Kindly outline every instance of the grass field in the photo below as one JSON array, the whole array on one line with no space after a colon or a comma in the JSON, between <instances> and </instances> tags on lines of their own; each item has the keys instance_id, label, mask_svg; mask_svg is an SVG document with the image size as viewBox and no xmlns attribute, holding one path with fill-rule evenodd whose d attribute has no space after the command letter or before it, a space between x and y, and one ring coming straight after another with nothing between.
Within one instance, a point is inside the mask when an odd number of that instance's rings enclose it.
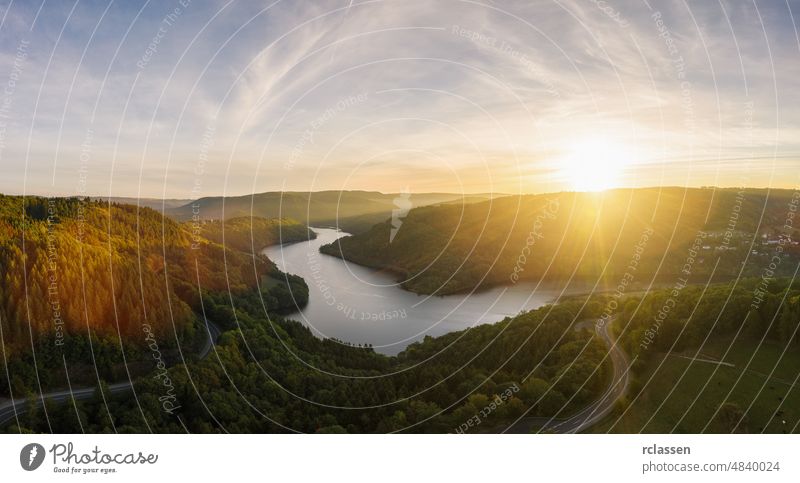
<instances>
[{"instance_id":1,"label":"grass field","mask_svg":"<svg viewBox=\"0 0 800 483\"><path fill-rule=\"evenodd\" d=\"M691 360L679 356L695 357L695 350L677 354L655 354L636 370L636 376L626 404L595 428L592 432L657 433L730 433L743 414L744 418L735 431L754 433L779 433L800 432L800 390L797 385L791 386L800 372L800 352L797 347L790 347L782 357L783 347L770 343L759 345L759 340L739 339L731 347L732 339L710 341L696 357L728 363L734 366ZM736 407L715 413L723 403L734 403Z\"/></svg>"}]
</instances>

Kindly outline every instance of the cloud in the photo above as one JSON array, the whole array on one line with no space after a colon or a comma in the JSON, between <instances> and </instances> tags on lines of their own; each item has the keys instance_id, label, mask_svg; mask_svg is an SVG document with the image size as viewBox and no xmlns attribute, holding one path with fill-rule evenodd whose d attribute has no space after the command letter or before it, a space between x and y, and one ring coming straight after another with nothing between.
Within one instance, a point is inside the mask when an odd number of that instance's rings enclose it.
<instances>
[{"instance_id":1,"label":"cloud","mask_svg":"<svg viewBox=\"0 0 800 483\"><path fill-rule=\"evenodd\" d=\"M646 3L637 1L475 2L471 1L205 2L188 2L81 2L70 15L72 5L45 4L31 30L39 6L12 4L0 29L0 85L8 83L20 39L31 39L30 52L13 91L0 160L5 169L0 192L75 194L81 172L87 172L87 190L92 194L182 197L281 189L319 189L358 188L397 191L407 185L417 190L519 191L545 191L569 188L552 182L553 164L577 142L601 135L631 147L638 155L625 180L632 184L662 182L651 173L668 173L667 184L708 182L691 176L689 160L703 165L696 172L719 172L719 184L737 184L736 169L774 167L777 176L757 178L753 183L793 184L800 147L798 38L788 5L699 2ZM207 160L199 170L201 141L213 129Z\"/></svg>"}]
</instances>

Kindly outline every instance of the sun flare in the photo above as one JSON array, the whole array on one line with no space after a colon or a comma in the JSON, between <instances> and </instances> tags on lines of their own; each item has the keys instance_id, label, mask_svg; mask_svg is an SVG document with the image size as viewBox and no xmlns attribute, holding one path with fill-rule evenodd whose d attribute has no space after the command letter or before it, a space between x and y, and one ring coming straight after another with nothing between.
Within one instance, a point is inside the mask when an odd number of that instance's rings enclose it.
<instances>
[{"instance_id":1,"label":"sun flare","mask_svg":"<svg viewBox=\"0 0 800 483\"><path fill-rule=\"evenodd\" d=\"M591 138L582 140L571 146L566 155L561 161L560 177L573 191L602 191L620 186L624 172L633 162L632 150L624 145L611 140L600 138Z\"/></svg>"}]
</instances>

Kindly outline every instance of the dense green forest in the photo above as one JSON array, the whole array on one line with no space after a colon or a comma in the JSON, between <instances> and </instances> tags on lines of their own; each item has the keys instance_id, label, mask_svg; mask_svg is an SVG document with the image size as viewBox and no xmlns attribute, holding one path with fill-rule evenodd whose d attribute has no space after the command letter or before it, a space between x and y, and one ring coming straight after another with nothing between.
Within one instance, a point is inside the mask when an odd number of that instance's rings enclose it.
<instances>
[{"instance_id":1,"label":"dense green forest","mask_svg":"<svg viewBox=\"0 0 800 483\"><path fill-rule=\"evenodd\" d=\"M0 372L0 387L15 398L62 386L67 376L74 385L134 380L134 394L112 395L103 383L93 399L33 408L4 428L9 432L456 432L493 432L522 416L566 417L598 399L607 387L612 373L604 343L581 322L614 315L613 329L632 362L630 391L599 430L633 432L706 431L787 431L784 421L797 422L800 396L794 388L800 360L800 286L773 275L796 266L792 253L781 253L772 276L708 285L688 285L680 268L697 237L696 230L717 231L720 215L679 215L668 190L621 190L609 196L635 196L634 210L586 214L584 195L560 194L555 208L553 197L508 198L493 200L512 221L508 208L525 201L529 232L510 232L513 238L541 232L526 264L519 279L533 277L547 255L549 226L561 235L564 253L550 256L560 264L572 262L582 274L594 274L603 264L579 262L578 242L589 243L592 257L610 260L612 269L630 258L645 229L651 233L638 263L639 274L654 269L666 251L662 270L676 287L640 293L577 295L503 321L421 340L392 358L363 347L315 337L307 327L282 315L307 301L308 287L301 278L278 271L274 264L251 249L278 241L282 229L297 241L309 237L308 227L288 220L231 219L226 222L176 223L152 210L89 200L0 197L0 261L4 269L0 305L2 347L8 373ZM439 232L454 223L441 213L465 210L457 234L428 279L411 288L421 291L463 251L460 231L469 227L482 233L479 222L489 204L412 209L389 249L404 264L412 263L411 247L441 243ZM367 254L387 231L382 224L365 236L345 240L341 247ZM205 318L224 331L207 358L196 357L205 336L199 321ZM709 201L710 213L726 213L739 203L717 192L712 203L705 190L695 190L691 202ZM590 237L572 226L571 206L585 218L611 224ZM167 367L156 369L143 327L152 327ZM777 226L786 208L786 197L766 212L761 226ZM475 283L475 271L491 267L492 259L478 258L470 278L455 268L457 284ZM500 233L491 232L475 249L503 252ZM723 271L743 266L731 249L714 264ZM760 243L756 259L764 268L777 256L774 248ZM631 246L622 256L611 255L615 236ZM743 234L759 225L743 212L738 222ZM711 256L702 264L696 255L692 272L708 276ZM165 379L176 410L164 411ZM749 237L738 234L728 245L741 248ZM646 215L658 196L658 217ZM63 327L54 326L55 309ZM661 416L663 406L673 411Z\"/></svg>"},{"instance_id":2,"label":"dense green forest","mask_svg":"<svg viewBox=\"0 0 800 483\"><path fill-rule=\"evenodd\" d=\"M566 193L507 197L462 206L446 205L417 208L410 211L392 239L392 221L388 220L359 235L344 238L322 248L322 252L364 265L396 272L405 289L420 293L450 294L484 286L515 283L521 280L555 279L604 280L613 286L629 269L635 256L636 277L640 279L656 275L663 280L670 280L683 271L687 261L691 259L691 280L704 281L713 272L715 280L721 281L739 276L759 276L775 254L790 259L777 265L774 275L791 275L794 263L800 259L800 232L791 225L799 201L788 190L648 188L614 190L602 193ZM791 238L780 241L781 234Z\"/></svg>"},{"instance_id":3,"label":"dense green forest","mask_svg":"<svg viewBox=\"0 0 800 483\"><path fill-rule=\"evenodd\" d=\"M745 279L734 282L709 286L688 286L679 290L663 289L650 292L644 298L632 297L627 300L621 312L621 318L615 327L621 330L621 340L627 352L633 356L644 356L655 351L681 351L699 347L706 339L734 335L758 340L763 338L794 350L800 350L798 328L800 324L800 283L789 285L789 279L772 279L761 297L762 279Z\"/></svg>"},{"instance_id":4,"label":"dense green forest","mask_svg":"<svg viewBox=\"0 0 800 483\"><path fill-rule=\"evenodd\" d=\"M601 364L604 346L589 333L570 330L579 306L548 307L493 325L482 326L413 344L397 357L386 357L369 349L316 338L303 325L278 316L309 294L303 279L280 273L268 259L239 251L276 241L275 230L286 228L298 240L309 235L306 227L286 221L244 221L177 224L151 210L89 200L3 197L3 264L7 266L3 305L4 346L10 375L0 374L0 385L16 397L63 385L67 375L73 385L92 382L89 372L97 366L98 377L110 383L136 376L136 397L108 395L110 408L99 407L103 398L77 402L81 422L68 405L47 404L44 408L30 408L21 427L10 427L9 431L185 431L341 431L364 432L400 430L410 426L412 431L447 431L455 429L498 394L513 394L482 429L489 431L494 423L521 415L525 407L536 404L535 414L548 415L563 408L574 410L591 401L604 386L607 368ZM47 268L54 263L60 286L71 291L56 293L58 303L78 302L76 308L62 311L65 324L59 350L53 350L56 338L47 304L35 303L39 311L29 316L21 310L29 292L43 298L48 280ZM145 324L154 326L181 409L174 414L165 413L159 399L164 391L162 379L152 377L154 370L141 328ZM211 357L197 361L191 346L201 342L195 319L201 315L225 330ZM181 360L173 351L181 342L189 358ZM60 370L63 360L69 362L69 375ZM84 300L92 307L83 314L79 311ZM110 290L105 299L95 298L100 290ZM227 249L218 243L224 228ZM33 337L33 350L24 343Z\"/></svg>"},{"instance_id":5,"label":"dense green forest","mask_svg":"<svg viewBox=\"0 0 800 483\"><path fill-rule=\"evenodd\" d=\"M300 221L310 226L323 226L338 227L348 233L360 233L389 218L398 207L406 204L415 207L446 203L460 204L487 200L495 196L490 194L420 193L409 194L407 198L397 193L384 193L364 191L321 191L317 192L271 192L235 197L212 197L202 198L180 207L167 209L166 214L178 220L188 221L198 217L203 220L260 217L269 219L288 218Z\"/></svg>"},{"instance_id":6,"label":"dense green forest","mask_svg":"<svg viewBox=\"0 0 800 483\"><path fill-rule=\"evenodd\" d=\"M364 348L316 338L300 323L276 318L266 319L261 311L252 312L234 300L236 320L240 329L224 333L212 358L175 366L168 370L181 408L173 414L164 413L157 397L165 390L158 379L142 377L135 384L136 397L112 397L107 409L99 397L77 403L78 413L69 405L51 405L31 412L22 418L21 427L13 425L7 431L39 431L76 432L81 427L90 432L291 432L384 432L405 430L415 432L452 432L484 409L501 394L508 396L473 430L489 432L521 415L528 407L535 407L530 415L568 414L596 399L606 386L609 368L602 362L606 347L587 331L572 330L574 319L583 316L580 302L549 306L491 325L485 325L412 344L396 357L388 357Z\"/></svg>"},{"instance_id":7,"label":"dense green forest","mask_svg":"<svg viewBox=\"0 0 800 483\"><path fill-rule=\"evenodd\" d=\"M168 370L181 408L173 414L164 413L157 397L164 391L158 380L144 376L136 381L136 397L110 397L107 408L100 395L72 406L51 404L22 416L20 426L10 425L8 431L102 432L391 432L491 432L500 430L522 415L564 417L595 401L608 385L610 370L606 347L587 329L576 330L578 321L597 320L615 297L607 293L575 297L493 324L479 326L412 344L395 358L377 354L371 349L318 339L302 324L279 317L266 318L258 308L235 300L234 318L238 328L224 333L212 358L179 364ZM778 278L767 289L758 308L751 307L760 280L750 279L734 283L685 287L675 294L670 288L628 297L617 309L613 327L632 362L630 392L598 430L639 431L780 432L786 421L794 424L800 416L795 404L800 394L781 382L798 378L800 306L800 287ZM675 366L699 352L704 359L733 339L733 352L724 358L738 364L722 366L720 375L710 373L715 366L697 362L683 382ZM657 315L671 298L677 301L669 315L654 326ZM656 414L669 391L666 415ZM481 423L464 427L479 414Z\"/></svg>"},{"instance_id":8,"label":"dense green forest","mask_svg":"<svg viewBox=\"0 0 800 483\"><path fill-rule=\"evenodd\" d=\"M316 234L305 225L291 219L269 219L249 216L230 219L223 221L200 221L200 231L203 238L246 253L256 253L265 247L272 245L302 241L316 238ZM197 222L186 222L193 228Z\"/></svg>"},{"instance_id":9,"label":"dense green forest","mask_svg":"<svg viewBox=\"0 0 800 483\"><path fill-rule=\"evenodd\" d=\"M800 391L796 384L800 375L800 283L790 284L789 279L743 279L734 283L656 290L644 296L629 297L619 311L619 318L612 327L620 334L620 343L633 360L631 389L619 411L597 431L632 432L796 432L800 426Z\"/></svg>"},{"instance_id":10,"label":"dense green forest","mask_svg":"<svg viewBox=\"0 0 800 483\"><path fill-rule=\"evenodd\" d=\"M73 383L95 380L92 366L100 366L110 380L126 371L122 351L132 355L134 373L151 369L137 365L136 352L146 344L142 326L151 327L162 348L176 348L180 342L192 346L205 337L197 320L203 309L202 299L209 299L211 317L227 321L213 303L234 296L268 311L281 312L307 300L307 288L300 278L283 274L266 257L223 246L195 232L190 224L179 224L148 208L114 204L99 200L0 196L0 331L3 355L9 363L10 385L0 380L0 395L65 385L64 359L74 362ZM294 237L309 231L297 223L255 220L255 234L266 243L275 238L264 234L285 223ZM234 220L230 233L235 247L244 242L243 224Z\"/></svg>"}]
</instances>

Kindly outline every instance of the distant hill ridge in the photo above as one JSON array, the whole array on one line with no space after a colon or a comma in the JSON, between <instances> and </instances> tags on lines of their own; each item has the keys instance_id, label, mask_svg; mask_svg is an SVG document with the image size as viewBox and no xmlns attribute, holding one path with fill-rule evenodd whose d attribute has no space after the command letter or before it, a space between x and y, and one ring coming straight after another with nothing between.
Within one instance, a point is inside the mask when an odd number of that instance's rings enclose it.
<instances>
[{"instance_id":1,"label":"distant hill ridge","mask_svg":"<svg viewBox=\"0 0 800 483\"><path fill-rule=\"evenodd\" d=\"M7 353L25 349L34 340L50 338L57 344L70 335L118 337L134 344L142 342L142 324L150 324L157 335L166 339L192 333L196 328L195 319L202 311L199 293L252 293L263 278L270 276L279 282L285 278L265 256L252 256L252 243L260 244L257 249L281 241L297 241L310 238L308 227L295 221L252 218L234 220L224 225L226 245L222 246L222 225L218 223L200 225L198 230L190 223L179 223L151 209L99 200L6 196L0 195L0 307L0 321L3 338L3 350ZM280 309L275 301L270 301L268 309ZM272 283L268 291L281 283Z\"/></svg>"},{"instance_id":2,"label":"distant hill ridge","mask_svg":"<svg viewBox=\"0 0 800 483\"><path fill-rule=\"evenodd\" d=\"M189 220L194 217L202 219L226 219L255 216L271 219L278 218L290 218L311 226L337 226L347 232L356 233L366 230L390 217L393 211L405 196L400 193L384 193L369 191L329 191L314 192L270 192L230 197L208 197L199 199L181 206L167 209L166 214L180 221ZM483 201L502 195L492 194L412 193L406 197L414 207L445 203L469 203Z\"/></svg>"},{"instance_id":3,"label":"distant hill ridge","mask_svg":"<svg viewBox=\"0 0 800 483\"><path fill-rule=\"evenodd\" d=\"M444 294L467 291L477 287L515 283L520 280L561 279L574 278L593 281L602 276L603 285L614 287L626 273L637 245L643 244L635 275L637 282L644 282L655 276L669 282L680 274L700 233L705 234L687 275L700 281L713 273L715 280L738 276L744 263L743 275L759 276L775 252L776 240L767 241L763 236L774 238L783 229L797 195L790 190L670 188L617 189L601 193L559 193L505 197L461 206L452 205L430 206L412 209L403 220L402 227L391 237L391 221L387 219L358 235L344 238L321 248L322 252L363 265L395 272L405 288L414 292ZM780 256L796 258L800 233L795 227L788 235L794 240ZM791 273L794 264L780 263L776 275ZM642 243L643 234L650 229L653 233Z\"/></svg>"}]
</instances>

